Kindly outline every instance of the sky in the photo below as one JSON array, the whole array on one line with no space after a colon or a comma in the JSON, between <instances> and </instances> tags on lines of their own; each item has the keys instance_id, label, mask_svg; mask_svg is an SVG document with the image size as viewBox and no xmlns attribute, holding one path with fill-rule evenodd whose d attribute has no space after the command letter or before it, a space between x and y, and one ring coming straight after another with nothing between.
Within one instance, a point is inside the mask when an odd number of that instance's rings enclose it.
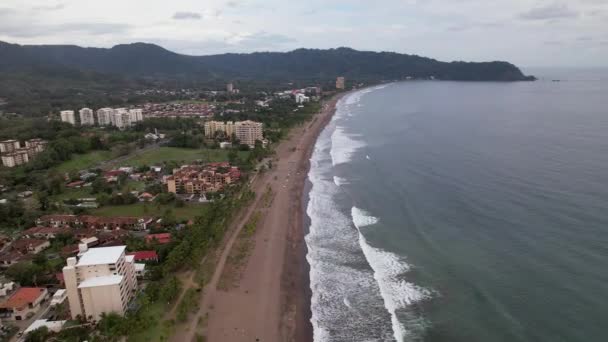
<instances>
[{"instance_id":1,"label":"sky","mask_svg":"<svg viewBox=\"0 0 608 342\"><path fill-rule=\"evenodd\" d=\"M325 48L350 47L361 50L388 51L420 55L447 61L459 60L474 61L506 60L523 67L608 67L608 0L308 0L304 1L282 0L105 0L101 1L79 0L0 0L0 40L20 44L72 44L91 47L110 47L117 44L137 42L155 43L175 52L193 55L204 55L230 52L287 51L299 48Z\"/></svg>"}]
</instances>

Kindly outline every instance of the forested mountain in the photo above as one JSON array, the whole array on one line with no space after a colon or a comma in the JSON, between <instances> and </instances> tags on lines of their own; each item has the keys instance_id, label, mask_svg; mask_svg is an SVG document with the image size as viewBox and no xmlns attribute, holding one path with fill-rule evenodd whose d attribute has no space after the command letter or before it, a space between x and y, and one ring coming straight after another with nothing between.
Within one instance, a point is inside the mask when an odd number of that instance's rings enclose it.
<instances>
[{"instance_id":1,"label":"forested mountain","mask_svg":"<svg viewBox=\"0 0 608 342\"><path fill-rule=\"evenodd\" d=\"M325 50L309 49L300 49L285 53L273 52L263 52L247 54L227 54L204 56L189 56L177 54L152 44L137 43L126 45L118 45L110 49L96 48L85 48L64 45L48 46L24 46L0 42L0 71L13 71L26 68L65 68L106 73L148 77L153 76L183 77L205 79L329 79L338 76L345 76L351 79L372 80L388 80L399 79L409 76L417 78L434 77L445 80L472 80L517 81L527 79L517 67L506 62L471 63L459 62L446 63L419 56L386 52L371 52L342 48Z\"/></svg>"},{"instance_id":2,"label":"forested mountain","mask_svg":"<svg viewBox=\"0 0 608 342\"><path fill-rule=\"evenodd\" d=\"M247 54L227 54L203 56L188 56L175 53L153 44L138 43L116 46L109 49L101 48L85 48L68 45L19 45L0 42L0 100L6 99L7 104L0 106L0 111L16 112L28 115L44 115L62 108L73 106L94 106L131 104L148 99L133 95L133 90L157 88L167 89L202 88L213 89L223 88L226 81L236 81L241 89L275 89L290 86L321 84L329 85L339 76L345 76L349 82L373 82L417 78L434 78L442 80L509 81L534 80L526 76L515 66L506 62L471 63L459 62L447 63L419 56L386 52L371 52L342 48L325 50L309 49L300 49L289 52L262 52Z\"/></svg>"}]
</instances>

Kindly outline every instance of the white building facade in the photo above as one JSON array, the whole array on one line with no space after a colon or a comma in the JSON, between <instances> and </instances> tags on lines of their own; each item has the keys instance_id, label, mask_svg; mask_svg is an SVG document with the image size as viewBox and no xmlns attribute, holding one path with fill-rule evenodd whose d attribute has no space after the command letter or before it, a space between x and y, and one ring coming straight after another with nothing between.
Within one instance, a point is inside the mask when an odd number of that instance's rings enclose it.
<instances>
[{"instance_id":1,"label":"white building facade","mask_svg":"<svg viewBox=\"0 0 608 342\"><path fill-rule=\"evenodd\" d=\"M93 110L89 108L81 108L83 109L79 110L80 124L83 126L91 126L95 125L95 121L94 114Z\"/></svg>"},{"instance_id":2,"label":"white building facade","mask_svg":"<svg viewBox=\"0 0 608 342\"><path fill-rule=\"evenodd\" d=\"M97 121L100 127L101 126L108 126L112 125L112 122L114 111L112 108L102 108L97 110L96 115L97 113Z\"/></svg>"},{"instance_id":3,"label":"white building facade","mask_svg":"<svg viewBox=\"0 0 608 342\"><path fill-rule=\"evenodd\" d=\"M64 280L72 318L79 316L89 320L98 321L103 313L113 312L123 316L126 312L130 301L134 298L137 288L137 284L134 257L125 255L126 246L107 247L87 249L86 245L81 245L79 256L67 258L67 264L63 269Z\"/></svg>"},{"instance_id":4,"label":"white building facade","mask_svg":"<svg viewBox=\"0 0 608 342\"><path fill-rule=\"evenodd\" d=\"M75 125L76 124L74 111L70 110L65 110L60 112L61 121L64 122L71 123L69 124Z\"/></svg>"}]
</instances>

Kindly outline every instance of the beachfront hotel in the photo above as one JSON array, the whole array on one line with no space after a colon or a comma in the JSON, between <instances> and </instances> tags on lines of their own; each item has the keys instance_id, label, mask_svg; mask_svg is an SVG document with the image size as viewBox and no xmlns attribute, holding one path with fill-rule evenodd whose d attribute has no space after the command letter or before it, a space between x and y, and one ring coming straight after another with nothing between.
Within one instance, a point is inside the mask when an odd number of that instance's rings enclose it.
<instances>
[{"instance_id":1,"label":"beachfront hotel","mask_svg":"<svg viewBox=\"0 0 608 342\"><path fill-rule=\"evenodd\" d=\"M205 122L204 127L205 136L209 138L213 138L217 132L223 132L228 137L235 135L236 139L240 140L240 144L245 144L251 147L255 146L256 140L262 141L264 140L263 133L263 124L259 122L255 122L250 120L245 121L240 121L234 122L230 121L226 122L216 121L209 121Z\"/></svg>"},{"instance_id":2,"label":"beachfront hotel","mask_svg":"<svg viewBox=\"0 0 608 342\"><path fill-rule=\"evenodd\" d=\"M72 318L75 319L79 316L89 320L98 321L103 313L113 312L123 316L130 302L134 298L137 288L137 283L134 256L125 254L126 246L106 247L88 249L85 244L80 244L78 257L71 257L67 259L67 265L62 269Z\"/></svg>"}]
</instances>

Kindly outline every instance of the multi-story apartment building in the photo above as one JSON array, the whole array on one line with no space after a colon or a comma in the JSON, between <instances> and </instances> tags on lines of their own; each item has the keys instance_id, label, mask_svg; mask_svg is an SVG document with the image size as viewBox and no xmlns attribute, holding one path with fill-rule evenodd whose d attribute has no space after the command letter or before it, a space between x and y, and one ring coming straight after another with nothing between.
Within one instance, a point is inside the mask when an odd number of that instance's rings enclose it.
<instances>
[{"instance_id":1,"label":"multi-story apartment building","mask_svg":"<svg viewBox=\"0 0 608 342\"><path fill-rule=\"evenodd\" d=\"M1 160L3 165L7 167L13 167L27 163L35 157L35 155L43 151L48 143L44 140L40 139L31 139L25 142L25 147L21 147L19 141L11 140L0 142Z\"/></svg>"},{"instance_id":2,"label":"multi-story apartment building","mask_svg":"<svg viewBox=\"0 0 608 342\"><path fill-rule=\"evenodd\" d=\"M131 124L143 121L143 110L141 109L130 109L129 112L129 116Z\"/></svg>"},{"instance_id":3,"label":"multi-story apartment building","mask_svg":"<svg viewBox=\"0 0 608 342\"><path fill-rule=\"evenodd\" d=\"M137 289L137 285L134 256L125 254L126 246L106 247L88 249L85 244L80 244L78 257L71 257L67 259L67 265L62 269L72 318L79 316L89 320L98 321L103 313L113 312L123 316L126 311L129 303L134 297Z\"/></svg>"},{"instance_id":4,"label":"multi-story apartment building","mask_svg":"<svg viewBox=\"0 0 608 342\"><path fill-rule=\"evenodd\" d=\"M337 77L336 82L336 89L341 89L341 90L345 89L345 78L343 77Z\"/></svg>"},{"instance_id":5,"label":"multi-story apartment building","mask_svg":"<svg viewBox=\"0 0 608 342\"><path fill-rule=\"evenodd\" d=\"M83 108L79 111L80 123L83 126L93 126L95 123L94 113L92 109L88 108Z\"/></svg>"},{"instance_id":6,"label":"multi-story apartment building","mask_svg":"<svg viewBox=\"0 0 608 342\"><path fill-rule=\"evenodd\" d=\"M33 152L38 153L43 152L48 144L48 142L42 139L34 138L36 139L32 139L25 141L25 147L30 150L35 151Z\"/></svg>"},{"instance_id":7,"label":"multi-story apartment building","mask_svg":"<svg viewBox=\"0 0 608 342\"><path fill-rule=\"evenodd\" d=\"M123 129L127 128L131 126L131 121L130 119L131 117L127 109L123 108L117 108L119 109L115 109L114 116L114 126L118 127L119 129Z\"/></svg>"},{"instance_id":8,"label":"multi-story apartment building","mask_svg":"<svg viewBox=\"0 0 608 342\"><path fill-rule=\"evenodd\" d=\"M240 170L236 167L232 166L228 163L213 163L205 166L197 165L186 165L173 171L173 175L167 178L167 187L168 191L176 194L180 193L201 195L210 192L216 192L221 190L227 185L236 182L240 177Z\"/></svg>"},{"instance_id":9,"label":"multi-story apartment building","mask_svg":"<svg viewBox=\"0 0 608 342\"><path fill-rule=\"evenodd\" d=\"M113 121L114 109L110 108L102 108L97 110L96 115L97 113L97 121L100 127L101 126L108 126L113 125Z\"/></svg>"},{"instance_id":10,"label":"multi-story apartment building","mask_svg":"<svg viewBox=\"0 0 608 342\"><path fill-rule=\"evenodd\" d=\"M241 141L239 143L248 145L252 148L257 140L261 141L264 140L263 135L263 124L258 122L247 120L248 121L235 122L235 134L237 139Z\"/></svg>"},{"instance_id":11,"label":"multi-story apartment building","mask_svg":"<svg viewBox=\"0 0 608 342\"><path fill-rule=\"evenodd\" d=\"M250 146L254 146L256 140L263 141L263 124L261 123L247 120L249 121L234 122L230 121L226 122L216 121L209 121L205 122L204 127L205 136L210 138L215 136L215 133L219 131L224 133L229 137L236 136L236 138L240 140L242 144L246 144Z\"/></svg>"},{"instance_id":12,"label":"multi-story apartment building","mask_svg":"<svg viewBox=\"0 0 608 342\"><path fill-rule=\"evenodd\" d=\"M27 150L21 149L18 150L14 152L3 154L1 156L2 164L7 167L13 167L21 165L29 162L29 158Z\"/></svg>"},{"instance_id":13,"label":"multi-story apartment building","mask_svg":"<svg viewBox=\"0 0 608 342\"><path fill-rule=\"evenodd\" d=\"M76 123L74 111L70 110L65 110L60 112L61 121L64 122L71 123L69 124L75 125Z\"/></svg>"},{"instance_id":14,"label":"multi-story apartment building","mask_svg":"<svg viewBox=\"0 0 608 342\"><path fill-rule=\"evenodd\" d=\"M20 142L16 140L8 140L4 141L0 141L0 153L8 153L13 152L18 149L20 148Z\"/></svg>"},{"instance_id":15,"label":"multi-story apartment building","mask_svg":"<svg viewBox=\"0 0 608 342\"><path fill-rule=\"evenodd\" d=\"M220 121L208 121L204 123L204 128L205 136L208 137L214 137L217 131L218 132L224 132L226 131L225 127L225 123Z\"/></svg>"}]
</instances>

